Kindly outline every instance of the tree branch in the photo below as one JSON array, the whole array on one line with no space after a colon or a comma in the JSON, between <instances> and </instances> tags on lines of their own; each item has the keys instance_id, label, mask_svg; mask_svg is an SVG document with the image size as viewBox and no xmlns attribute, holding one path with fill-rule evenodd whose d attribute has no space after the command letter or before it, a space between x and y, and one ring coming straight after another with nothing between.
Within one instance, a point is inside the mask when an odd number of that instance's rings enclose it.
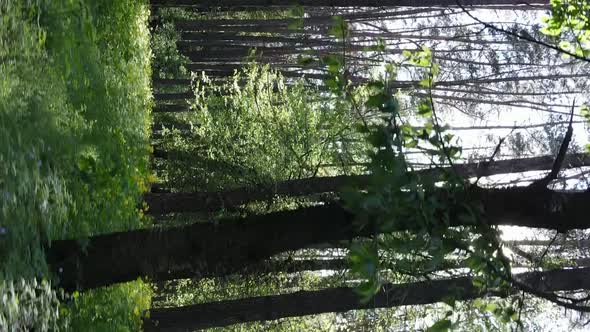
<instances>
[{"instance_id":1,"label":"tree branch","mask_svg":"<svg viewBox=\"0 0 590 332\"><path fill-rule=\"evenodd\" d=\"M563 54L565 54L582 61L590 62L590 59L587 58L554 45L552 45L525 35L513 32L493 25L483 21L479 19L474 16L457 0L457 6L461 8L464 13L477 22L483 25L487 28L493 30L504 33L504 34L516 37L523 40L551 49Z\"/></svg>"},{"instance_id":2,"label":"tree branch","mask_svg":"<svg viewBox=\"0 0 590 332\"><path fill-rule=\"evenodd\" d=\"M530 187L545 188L548 186L551 181L556 179L562 167L563 162L569 146L573 133L573 128L572 124L573 120L575 105L575 98L571 110L569 125L551 170L549 174L543 178L536 181L529 185Z\"/></svg>"}]
</instances>

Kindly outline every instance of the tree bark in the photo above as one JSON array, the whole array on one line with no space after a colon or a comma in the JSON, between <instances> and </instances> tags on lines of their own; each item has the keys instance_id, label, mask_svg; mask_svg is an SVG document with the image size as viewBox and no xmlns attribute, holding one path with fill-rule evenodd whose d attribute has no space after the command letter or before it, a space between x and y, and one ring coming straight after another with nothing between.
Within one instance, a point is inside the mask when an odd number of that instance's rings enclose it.
<instances>
[{"instance_id":1,"label":"tree bark","mask_svg":"<svg viewBox=\"0 0 590 332\"><path fill-rule=\"evenodd\" d=\"M149 204L149 214L162 214L174 212L190 212L213 211L223 208L235 207L253 201L270 199L276 195L289 196L302 196L327 192L337 192L347 185L353 184L362 188L366 187L370 179L369 175L359 175L355 176L342 176L310 178L280 182L271 187L247 187L234 190L212 193L208 192L186 193L167 193L159 194L149 193L144 195L144 200ZM456 164L455 168L458 173L466 178L537 170L550 169L553 164L554 156L541 156L543 157L526 158L496 161L484 168L484 163ZM590 156L586 154L573 154L567 156L564 165L568 167L590 166ZM417 171L423 175L441 171L436 169Z\"/></svg>"},{"instance_id":2,"label":"tree bark","mask_svg":"<svg viewBox=\"0 0 590 332\"><path fill-rule=\"evenodd\" d=\"M298 317L308 315L333 312L345 312L351 310L398 307L396 306L429 304L443 301L447 297L453 297L457 300L469 300L484 296L507 296L511 293L500 293L492 291L484 293L474 286L471 278L463 277L451 279L417 282L402 284L386 284L368 303L361 303L354 288L333 288L316 291L305 291L282 295L269 296L223 301L170 308L150 309L150 317L144 320L144 331L185 331L215 327L219 327L246 322L272 320L288 317ZM558 291L584 289L590 288L590 268L577 268L579 269L557 270L539 273L534 272L518 274L513 277L519 281L541 291Z\"/></svg>"},{"instance_id":3,"label":"tree bark","mask_svg":"<svg viewBox=\"0 0 590 332\"><path fill-rule=\"evenodd\" d=\"M195 277L219 276L234 273L270 258L278 253L307 247L311 245L373 235L376 227L369 225L360 229L353 214L337 204L326 205L222 221L217 224L209 223L199 223L183 227L164 229L140 230L95 236L82 243L76 240L66 240L54 241L46 250L47 260L52 271L59 276L61 286L67 290L93 288L147 276L160 280L182 278L176 274L191 270ZM493 189L474 188L454 200L448 203L450 226L470 226L458 216L465 215L464 203L478 202L482 205L487 222L492 225L506 225L553 229L563 232L574 229L590 228L590 221L587 217L587 208L590 203L590 192L560 193L547 190L525 188ZM389 227L388 232L411 230L417 227L410 218ZM445 201L445 192L437 193L441 200Z\"/></svg>"},{"instance_id":4,"label":"tree bark","mask_svg":"<svg viewBox=\"0 0 590 332\"><path fill-rule=\"evenodd\" d=\"M254 6L258 7L275 6L290 6L299 5L309 7L410 7L442 7L457 6L457 1L453 0L294 0L217 0L213 1L209 0L150 0L151 5L160 6L188 6L206 8L220 6ZM483 6L506 5L529 4L548 4L548 0L532 0L528 1L508 0L463 0L459 3L464 6Z\"/></svg>"},{"instance_id":5,"label":"tree bark","mask_svg":"<svg viewBox=\"0 0 590 332\"><path fill-rule=\"evenodd\" d=\"M188 104L183 105L181 104L156 104L153 109L152 112L157 113L171 113L186 112L190 111L190 108ZM193 93L190 99L194 98L194 94Z\"/></svg>"},{"instance_id":6,"label":"tree bark","mask_svg":"<svg viewBox=\"0 0 590 332\"><path fill-rule=\"evenodd\" d=\"M357 235L370 235L366 232L356 231L352 222L353 218L351 214L343 209L329 206L311 208L280 212L234 220L224 220L217 224L209 223L199 223L183 227L164 229L140 230L95 236L88 239L85 245L76 240L64 240L54 241L46 249L47 258L52 271L59 277L61 287L67 290L94 288L120 282L130 281L143 276L152 277L154 281L186 278L190 270L190 276L199 277L221 276L241 271L247 267L264 261L281 252L303 248L310 244L350 239Z\"/></svg>"},{"instance_id":7,"label":"tree bark","mask_svg":"<svg viewBox=\"0 0 590 332\"><path fill-rule=\"evenodd\" d=\"M153 94L155 102L156 101L166 101L177 100L194 99L195 96L193 92L184 92L180 93L155 93Z\"/></svg>"}]
</instances>

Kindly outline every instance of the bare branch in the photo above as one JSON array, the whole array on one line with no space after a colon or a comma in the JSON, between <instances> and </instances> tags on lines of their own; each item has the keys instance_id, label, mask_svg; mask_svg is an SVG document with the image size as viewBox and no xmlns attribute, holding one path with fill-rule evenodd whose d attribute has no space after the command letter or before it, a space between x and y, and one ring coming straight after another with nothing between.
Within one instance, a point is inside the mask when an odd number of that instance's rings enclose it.
<instances>
[{"instance_id":1,"label":"bare branch","mask_svg":"<svg viewBox=\"0 0 590 332\"><path fill-rule=\"evenodd\" d=\"M571 110L569 125L566 133L563 140L552 168L549 174L545 177L532 183L530 186L532 187L545 188L552 180L556 179L562 167L563 162L569 146L573 133L573 125L572 127L575 105L575 99L574 99Z\"/></svg>"},{"instance_id":2,"label":"bare branch","mask_svg":"<svg viewBox=\"0 0 590 332\"><path fill-rule=\"evenodd\" d=\"M467 10L461 5L460 1L457 1L457 5L462 9L464 13L474 20L483 25L487 28L490 29L507 34L532 43L537 44L556 51L560 53L565 54L582 61L590 62L590 59L585 57L569 51L554 45L549 44L539 40L535 39L530 36L517 33L501 28L483 21L479 19L474 16Z\"/></svg>"}]
</instances>

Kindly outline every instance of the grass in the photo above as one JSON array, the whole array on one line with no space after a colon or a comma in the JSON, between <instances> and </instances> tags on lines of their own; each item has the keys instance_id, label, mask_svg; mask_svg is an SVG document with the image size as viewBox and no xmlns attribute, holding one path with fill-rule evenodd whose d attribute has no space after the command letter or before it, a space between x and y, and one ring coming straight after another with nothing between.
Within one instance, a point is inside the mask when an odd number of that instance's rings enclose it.
<instances>
[{"instance_id":1,"label":"grass","mask_svg":"<svg viewBox=\"0 0 590 332\"><path fill-rule=\"evenodd\" d=\"M83 1L51 0L0 0L0 280L49 279L43 252L43 244L55 239L84 237L95 234L144 227L149 224L139 207L141 193L147 190L150 176L148 167L150 114L151 105L149 33L147 27L149 8L146 1L121 0ZM62 304L62 312L68 316L73 331L125 331L138 329L141 313L149 306L150 290L140 281L79 294Z\"/></svg>"}]
</instances>

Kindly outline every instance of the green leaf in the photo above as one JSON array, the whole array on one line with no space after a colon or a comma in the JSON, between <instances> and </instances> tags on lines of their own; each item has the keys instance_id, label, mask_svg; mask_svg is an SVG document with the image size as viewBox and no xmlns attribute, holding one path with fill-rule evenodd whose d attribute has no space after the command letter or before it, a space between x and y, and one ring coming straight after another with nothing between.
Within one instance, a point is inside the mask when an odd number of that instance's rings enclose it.
<instances>
[{"instance_id":1,"label":"green leaf","mask_svg":"<svg viewBox=\"0 0 590 332\"><path fill-rule=\"evenodd\" d=\"M384 86L383 82L379 81L372 81L367 84L366 87L369 92L374 92L374 94L378 93L383 92L384 88Z\"/></svg>"},{"instance_id":2,"label":"green leaf","mask_svg":"<svg viewBox=\"0 0 590 332\"><path fill-rule=\"evenodd\" d=\"M419 85L422 87L426 88L430 88L432 85L432 78L429 76L426 77L419 81Z\"/></svg>"},{"instance_id":3,"label":"green leaf","mask_svg":"<svg viewBox=\"0 0 590 332\"><path fill-rule=\"evenodd\" d=\"M341 65L341 57L337 55L331 54L322 57L322 61L327 65Z\"/></svg>"},{"instance_id":4,"label":"green leaf","mask_svg":"<svg viewBox=\"0 0 590 332\"><path fill-rule=\"evenodd\" d=\"M364 105L368 108L374 108L381 109L387 101L387 97L384 93L380 93L375 95L369 96L369 97Z\"/></svg>"},{"instance_id":5,"label":"green leaf","mask_svg":"<svg viewBox=\"0 0 590 332\"><path fill-rule=\"evenodd\" d=\"M418 141L416 139L410 138L409 140L405 142L405 147L408 148L414 148L418 146Z\"/></svg>"},{"instance_id":6,"label":"green leaf","mask_svg":"<svg viewBox=\"0 0 590 332\"><path fill-rule=\"evenodd\" d=\"M486 311L493 313L497 311L498 307L499 306L495 303L488 303L485 308Z\"/></svg>"},{"instance_id":7,"label":"green leaf","mask_svg":"<svg viewBox=\"0 0 590 332\"><path fill-rule=\"evenodd\" d=\"M334 77L333 77L325 80L324 79L324 83L330 90L335 91L340 91L340 85L336 78Z\"/></svg>"},{"instance_id":8,"label":"green leaf","mask_svg":"<svg viewBox=\"0 0 590 332\"><path fill-rule=\"evenodd\" d=\"M370 132L368 127L361 123L357 123L359 124L355 124L355 128L357 132L365 134Z\"/></svg>"},{"instance_id":9,"label":"green leaf","mask_svg":"<svg viewBox=\"0 0 590 332\"><path fill-rule=\"evenodd\" d=\"M399 103L397 99L392 97L389 97L383 108L384 113L385 112L394 114L398 112L400 107L399 108Z\"/></svg>"},{"instance_id":10,"label":"green leaf","mask_svg":"<svg viewBox=\"0 0 590 332\"><path fill-rule=\"evenodd\" d=\"M371 145L375 147L385 147L389 144L388 141L388 137L386 133L382 130L376 130L371 132L367 138Z\"/></svg>"},{"instance_id":11,"label":"green leaf","mask_svg":"<svg viewBox=\"0 0 590 332\"><path fill-rule=\"evenodd\" d=\"M485 285L485 281L480 278L473 278L472 283L475 287L480 288L484 288Z\"/></svg>"},{"instance_id":12,"label":"green leaf","mask_svg":"<svg viewBox=\"0 0 590 332\"><path fill-rule=\"evenodd\" d=\"M304 28L304 22L303 18L299 18L301 19L296 19L289 23L288 25L288 29L291 30L300 30Z\"/></svg>"},{"instance_id":13,"label":"green leaf","mask_svg":"<svg viewBox=\"0 0 590 332\"><path fill-rule=\"evenodd\" d=\"M452 146L447 148L447 152L450 158L455 158L459 157L461 150L460 148L455 146Z\"/></svg>"},{"instance_id":14,"label":"green leaf","mask_svg":"<svg viewBox=\"0 0 590 332\"><path fill-rule=\"evenodd\" d=\"M298 64L302 65L303 66L307 66L315 62L315 59L312 57L307 57L299 56L298 60Z\"/></svg>"},{"instance_id":15,"label":"green leaf","mask_svg":"<svg viewBox=\"0 0 590 332\"><path fill-rule=\"evenodd\" d=\"M444 298L443 296L442 302L445 303L450 306L454 308L456 303L456 298L453 296L445 296Z\"/></svg>"},{"instance_id":16,"label":"green leaf","mask_svg":"<svg viewBox=\"0 0 590 332\"><path fill-rule=\"evenodd\" d=\"M432 114L432 108L429 102L424 100L420 102L418 106L418 114L424 117L430 117Z\"/></svg>"},{"instance_id":17,"label":"green leaf","mask_svg":"<svg viewBox=\"0 0 590 332\"><path fill-rule=\"evenodd\" d=\"M571 48L571 43L569 41L563 40L559 42L559 48L567 50Z\"/></svg>"},{"instance_id":18,"label":"green leaf","mask_svg":"<svg viewBox=\"0 0 590 332\"><path fill-rule=\"evenodd\" d=\"M372 298L379 290L381 286L380 283L375 280L369 280L369 281L361 283L355 290L360 297L360 302L363 303L368 303Z\"/></svg>"},{"instance_id":19,"label":"green leaf","mask_svg":"<svg viewBox=\"0 0 590 332\"><path fill-rule=\"evenodd\" d=\"M378 269L379 258L375 247L371 245L365 244L356 244L351 247L348 257L348 260L350 264L351 271L366 279L373 279L376 277Z\"/></svg>"},{"instance_id":20,"label":"green leaf","mask_svg":"<svg viewBox=\"0 0 590 332\"><path fill-rule=\"evenodd\" d=\"M341 57L337 55L327 55L322 58L323 63L327 65L328 67L328 71L333 74L337 74L342 68L342 64Z\"/></svg>"},{"instance_id":21,"label":"green leaf","mask_svg":"<svg viewBox=\"0 0 590 332\"><path fill-rule=\"evenodd\" d=\"M386 45L383 39L381 38L379 38L377 44L373 45L370 46L365 48L366 51L382 52L385 51L386 47Z\"/></svg>"},{"instance_id":22,"label":"green leaf","mask_svg":"<svg viewBox=\"0 0 590 332\"><path fill-rule=\"evenodd\" d=\"M338 39L344 39L347 37L348 33L348 27L346 22L343 18L342 16L334 16L333 19L333 24L329 31L330 34L334 36Z\"/></svg>"},{"instance_id":23,"label":"green leaf","mask_svg":"<svg viewBox=\"0 0 590 332\"><path fill-rule=\"evenodd\" d=\"M304 7L300 5L295 5L290 11L290 15L293 17L303 17L305 13Z\"/></svg>"},{"instance_id":24,"label":"green leaf","mask_svg":"<svg viewBox=\"0 0 590 332\"><path fill-rule=\"evenodd\" d=\"M452 322L448 319L442 319L444 320L440 320L426 330L426 332L445 332L450 330L452 326Z\"/></svg>"}]
</instances>

